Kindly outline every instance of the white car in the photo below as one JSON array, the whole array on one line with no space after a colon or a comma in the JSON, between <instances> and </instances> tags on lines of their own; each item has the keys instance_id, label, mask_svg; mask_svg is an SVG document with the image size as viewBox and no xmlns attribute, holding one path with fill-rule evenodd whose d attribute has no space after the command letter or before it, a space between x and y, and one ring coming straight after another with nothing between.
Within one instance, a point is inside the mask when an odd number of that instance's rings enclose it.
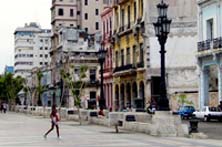
<instances>
[{"instance_id":1,"label":"white car","mask_svg":"<svg viewBox=\"0 0 222 147\"><path fill-rule=\"evenodd\" d=\"M204 106L201 111L197 111L193 112L193 114L196 118L201 119L203 119L205 121L210 121L212 119L216 119L220 121L222 121L222 112L218 107L214 107Z\"/></svg>"}]
</instances>

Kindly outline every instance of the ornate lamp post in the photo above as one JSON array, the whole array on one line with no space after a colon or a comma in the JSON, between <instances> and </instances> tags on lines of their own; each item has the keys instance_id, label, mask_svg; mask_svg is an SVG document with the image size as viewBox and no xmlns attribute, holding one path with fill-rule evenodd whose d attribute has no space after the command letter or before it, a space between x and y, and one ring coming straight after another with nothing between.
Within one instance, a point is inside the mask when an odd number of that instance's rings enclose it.
<instances>
[{"instance_id":1,"label":"ornate lamp post","mask_svg":"<svg viewBox=\"0 0 222 147\"><path fill-rule=\"evenodd\" d=\"M158 110L162 111L166 111L169 110L169 101L167 97L166 83L165 78L165 53L166 53L165 49L165 45L168 35L170 31L170 25L172 20L168 19L167 17L167 13L168 5L162 0L157 6L158 11L159 15L157 21L158 22L153 23L155 30L155 35L157 36L159 43L161 47L160 51L161 59L161 72L160 93L160 99L158 102Z\"/></svg>"},{"instance_id":2,"label":"ornate lamp post","mask_svg":"<svg viewBox=\"0 0 222 147\"><path fill-rule=\"evenodd\" d=\"M100 90L100 94L99 105L100 109L104 109L106 106L104 95L103 86L103 64L105 60L106 52L104 49L103 45L99 50L98 55L98 59L101 67L100 74L101 72L101 77Z\"/></svg>"}]
</instances>

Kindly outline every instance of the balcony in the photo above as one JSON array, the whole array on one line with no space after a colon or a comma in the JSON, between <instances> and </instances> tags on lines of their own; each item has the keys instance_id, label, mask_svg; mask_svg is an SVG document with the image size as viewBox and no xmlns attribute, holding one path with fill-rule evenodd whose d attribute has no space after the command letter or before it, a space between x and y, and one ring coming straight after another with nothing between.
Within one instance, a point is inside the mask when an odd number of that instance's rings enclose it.
<instances>
[{"instance_id":1,"label":"balcony","mask_svg":"<svg viewBox=\"0 0 222 147\"><path fill-rule=\"evenodd\" d=\"M113 72L116 73L117 72L126 71L131 69L135 69L136 68L132 65L134 64L127 64L129 65L125 65L118 67L116 67Z\"/></svg>"},{"instance_id":2,"label":"balcony","mask_svg":"<svg viewBox=\"0 0 222 147\"><path fill-rule=\"evenodd\" d=\"M216 38L212 40L208 40L200 42L198 42L198 52L201 52L209 50L214 50L222 48L222 37L218 37L220 38Z\"/></svg>"},{"instance_id":3,"label":"balcony","mask_svg":"<svg viewBox=\"0 0 222 147\"><path fill-rule=\"evenodd\" d=\"M137 68L144 68L144 62L140 62L138 63L137 64Z\"/></svg>"}]
</instances>

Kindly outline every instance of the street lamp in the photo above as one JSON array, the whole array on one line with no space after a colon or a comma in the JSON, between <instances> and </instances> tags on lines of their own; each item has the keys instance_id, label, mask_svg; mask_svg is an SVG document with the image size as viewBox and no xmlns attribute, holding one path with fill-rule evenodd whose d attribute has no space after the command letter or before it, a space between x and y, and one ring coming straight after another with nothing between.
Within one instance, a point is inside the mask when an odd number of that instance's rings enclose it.
<instances>
[{"instance_id":1,"label":"street lamp","mask_svg":"<svg viewBox=\"0 0 222 147\"><path fill-rule=\"evenodd\" d=\"M167 38L168 35L170 31L170 24L173 21L167 18L167 13L168 5L162 0L157 6L159 16L158 17L157 22L153 23L155 31L155 35L157 36L159 43L161 47L160 53L161 57L161 74L160 91L160 98L158 102L158 110L162 111L166 111L169 110L169 101L167 97L166 83L165 78L165 53L166 53L165 49L165 45Z\"/></svg>"},{"instance_id":2,"label":"street lamp","mask_svg":"<svg viewBox=\"0 0 222 147\"><path fill-rule=\"evenodd\" d=\"M100 90L100 94L99 105L100 109L104 109L106 107L104 95L103 88L103 64L105 60L106 52L104 49L103 45L99 50L98 55L98 60L100 64L101 68L100 73L101 73L101 77Z\"/></svg>"}]
</instances>

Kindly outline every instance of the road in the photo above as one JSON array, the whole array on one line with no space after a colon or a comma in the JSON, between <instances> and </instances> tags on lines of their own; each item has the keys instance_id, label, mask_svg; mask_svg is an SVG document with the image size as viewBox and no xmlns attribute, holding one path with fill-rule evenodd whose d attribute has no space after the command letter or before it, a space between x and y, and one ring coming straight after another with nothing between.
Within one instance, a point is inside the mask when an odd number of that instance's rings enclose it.
<instances>
[{"instance_id":1,"label":"road","mask_svg":"<svg viewBox=\"0 0 222 147\"><path fill-rule=\"evenodd\" d=\"M43 136L44 132L50 127L50 120L39 117L14 113L10 113L4 114L0 113L0 147L150 147L213 147L222 147L222 141L218 140L209 140L211 139L204 140L200 140L184 138L179 138L169 137L171 138L153 137L148 135L131 132L123 132L118 134L114 133L114 129L99 126L89 125L84 125L80 126L74 122L61 122L60 126L61 130L61 139L57 139L55 131L49 135L47 139L44 139Z\"/></svg>"},{"instance_id":2,"label":"road","mask_svg":"<svg viewBox=\"0 0 222 147\"><path fill-rule=\"evenodd\" d=\"M205 133L208 137L208 138L213 139L222 140L222 122L218 122L217 120L212 120L211 122L207 122L199 121L198 126L198 130L201 132ZM183 123L185 123L189 125L189 120L183 120Z\"/></svg>"}]
</instances>

